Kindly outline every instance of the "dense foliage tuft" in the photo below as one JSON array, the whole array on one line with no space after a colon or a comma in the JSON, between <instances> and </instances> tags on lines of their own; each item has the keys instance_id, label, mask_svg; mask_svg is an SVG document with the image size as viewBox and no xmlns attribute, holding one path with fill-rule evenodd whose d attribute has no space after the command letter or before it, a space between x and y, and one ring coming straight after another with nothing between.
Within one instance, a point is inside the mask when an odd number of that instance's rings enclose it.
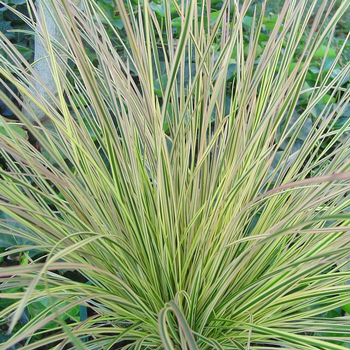
<instances>
[{"instance_id":1,"label":"dense foliage tuft","mask_svg":"<svg viewBox=\"0 0 350 350\"><path fill-rule=\"evenodd\" d=\"M4 164L0 171L0 209L5 216L0 221L1 234L18 237L20 245L4 252L0 256L29 252L23 264L0 269L2 296L11 301L0 313L2 323L9 326L8 337L0 349L9 349L17 344L23 349L111 349L121 345L126 349L345 349L350 343L349 316L327 319L325 314L350 303L349 272L350 254L350 169L349 118L345 118L350 96L348 85L350 62L340 63L346 40L338 51L330 46L335 27L349 6L350 1L286 0L280 14L271 22L264 22L264 6L250 18L246 16L251 1L224 1L219 11L211 12L210 1L152 2L145 0L135 6L116 0L117 12L122 25L118 28L93 0L84 0L80 9L65 0L51 0L55 17L67 43L61 46L47 34L45 20L35 26L36 11L32 1L28 1L30 18L14 10L45 43L58 91L49 103L35 92L35 79L45 85L18 49L2 34L0 44L4 53L0 61L1 84L13 97L1 91L0 98L19 120L17 124L1 115L0 152ZM22 98L30 100L46 113L48 122L31 124L22 112L32 113ZM313 87L306 83L314 57L321 59ZM23 321L24 311L40 302L45 305L32 319ZM39 143L35 148L19 126L23 127ZM264 47L258 44L262 34L267 37ZM79 306L90 314L72 312Z\"/></svg>"}]
</instances>

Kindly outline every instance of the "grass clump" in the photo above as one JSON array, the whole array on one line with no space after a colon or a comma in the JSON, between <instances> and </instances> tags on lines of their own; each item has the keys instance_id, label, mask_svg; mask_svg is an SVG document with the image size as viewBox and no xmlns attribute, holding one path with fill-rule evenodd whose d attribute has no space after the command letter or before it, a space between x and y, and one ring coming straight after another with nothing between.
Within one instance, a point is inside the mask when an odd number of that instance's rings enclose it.
<instances>
[{"instance_id":1,"label":"grass clump","mask_svg":"<svg viewBox=\"0 0 350 350\"><path fill-rule=\"evenodd\" d=\"M327 319L321 315L350 303L349 272L345 267L350 262L349 215L350 172L349 119L336 129L331 128L342 116L348 105L350 92L346 85L350 63L334 71L342 51L337 53L326 75L317 80L314 87L303 89L310 62L326 39L331 40L334 29L350 4L347 0L334 8L335 1L286 0L262 51L258 43L265 11L255 14L250 25L249 51L244 49L243 21L251 1L225 1L213 20L207 2L163 2L165 12L161 23L148 0L139 3L139 10L134 12L120 0L115 1L127 41L92 0L83 0L81 10L64 0L52 2L55 17L66 39L66 45L60 45L47 35L45 20L35 26L36 11L29 0L31 18L23 18L45 43L58 92L49 102L36 94L34 80L40 80L26 60L5 36L1 36L1 47L7 55L0 63L1 84L16 96L14 88L44 111L50 124L28 122L21 109L31 112L18 96L15 103L2 92L0 96L40 145L36 148L2 116L1 121L6 132L0 135L0 152L7 165L0 170L0 209L18 224L14 227L9 219L1 221L1 233L22 238L31 243L17 247L17 251L41 250L45 254L22 265L0 269L1 289L12 302L0 315L12 335L2 345L3 350L20 343L23 349L55 348L90 349L113 349L123 340L125 349L339 349L345 349L350 342L349 318ZM45 298L47 307L19 328L18 321L27 307ZM68 312L78 305L89 308L91 314L85 319ZM181 31L174 36L171 11L176 11L181 20ZM128 56L121 56L107 33L111 29ZM307 93L307 101L300 115L295 115L299 98ZM310 116L321 100L323 107L315 118ZM66 271L79 271L80 281ZM220 51L212 50L214 41L220 43ZM96 60L92 61L85 50L95 53ZM295 56L302 39L303 51ZM314 23L306 32L311 14ZM307 130L302 144L297 140ZM227 77L234 73L228 89Z\"/></svg>"}]
</instances>

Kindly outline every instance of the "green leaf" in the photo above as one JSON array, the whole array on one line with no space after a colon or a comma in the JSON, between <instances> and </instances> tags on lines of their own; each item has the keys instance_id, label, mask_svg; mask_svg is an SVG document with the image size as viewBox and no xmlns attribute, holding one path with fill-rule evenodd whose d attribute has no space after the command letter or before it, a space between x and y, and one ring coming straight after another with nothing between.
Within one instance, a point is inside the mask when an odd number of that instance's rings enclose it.
<instances>
[{"instance_id":1,"label":"green leaf","mask_svg":"<svg viewBox=\"0 0 350 350\"><path fill-rule=\"evenodd\" d=\"M44 311L53 304L59 301L56 297L51 296L49 297L41 297L30 303L27 307L30 317L33 318L40 314L40 313ZM80 320L80 311L79 306L76 306L61 315L61 320L66 321L69 319L75 319ZM58 326L58 321L51 321L44 326L43 329L47 329L49 330L54 328ZM60 308L65 307L69 303L61 303ZM43 289L40 286L39 289Z\"/></svg>"},{"instance_id":2,"label":"green leaf","mask_svg":"<svg viewBox=\"0 0 350 350\"><path fill-rule=\"evenodd\" d=\"M343 305L342 308L343 310L349 314L350 314L350 304L345 304L347 305Z\"/></svg>"},{"instance_id":3,"label":"green leaf","mask_svg":"<svg viewBox=\"0 0 350 350\"><path fill-rule=\"evenodd\" d=\"M336 101L335 97L331 97L331 95L327 94L323 96L322 101L323 104L332 103L334 103Z\"/></svg>"},{"instance_id":4,"label":"green leaf","mask_svg":"<svg viewBox=\"0 0 350 350\"><path fill-rule=\"evenodd\" d=\"M249 16L245 16L243 19L243 21L242 21L244 25L248 26L246 27L251 27L252 25L253 17Z\"/></svg>"},{"instance_id":5,"label":"green leaf","mask_svg":"<svg viewBox=\"0 0 350 350\"><path fill-rule=\"evenodd\" d=\"M163 96L162 90L164 92L166 88L167 81L168 79L166 75L163 75L161 78L161 84L157 78L154 85L154 90L157 95L161 97Z\"/></svg>"},{"instance_id":6,"label":"green leaf","mask_svg":"<svg viewBox=\"0 0 350 350\"><path fill-rule=\"evenodd\" d=\"M29 251L25 252L24 252L23 256L22 256L20 261L20 265L28 265L29 261L28 257Z\"/></svg>"},{"instance_id":7,"label":"green leaf","mask_svg":"<svg viewBox=\"0 0 350 350\"><path fill-rule=\"evenodd\" d=\"M158 16L162 17L166 16L165 15L164 3L158 4L154 2L153 1L150 5L150 6L152 9Z\"/></svg>"},{"instance_id":8,"label":"green leaf","mask_svg":"<svg viewBox=\"0 0 350 350\"><path fill-rule=\"evenodd\" d=\"M28 1L26 0L5 0L5 3L8 3L10 5L21 5L26 3Z\"/></svg>"},{"instance_id":9,"label":"green leaf","mask_svg":"<svg viewBox=\"0 0 350 350\"><path fill-rule=\"evenodd\" d=\"M219 16L220 12L221 11L214 11L216 12L212 12L210 15L210 23L211 25L215 24L216 21Z\"/></svg>"},{"instance_id":10,"label":"green leaf","mask_svg":"<svg viewBox=\"0 0 350 350\"><path fill-rule=\"evenodd\" d=\"M171 23L173 27L179 27L179 29L182 25L182 22L180 17L175 17L177 18L172 19Z\"/></svg>"},{"instance_id":11,"label":"green leaf","mask_svg":"<svg viewBox=\"0 0 350 350\"><path fill-rule=\"evenodd\" d=\"M314 57L318 58L322 58L326 56L326 52L327 53L327 57L336 57L336 52L334 48L335 47L330 46L328 52L327 51L327 46L323 45L321 45L317 50L314 55Z\"/></svg>"},{"instance_id":12,"label":"green leaf","mask_svg":"<svg viewBox=\"0 0 350 350\"><path fill-rule=\"evenodd\" d=\"M111 21L112 25L116 27L120 30L124 27L122 20L121 20L120 16L116 16L115 19L114 19Z\"/></svg>"},{"instance_id":13,"label":"green leaf","mask_svg":"<svg viewBox=\"0 0 350 350\"><path fill-rule=\"evenodd\" d=\"M18 236L6 234L0 232L0 247L4 248L15 247L13 246L24 245L33 245L33 243L28 240ZM5 213L0 211L0 230L1 228L1 222L3 222L11 227L7 229L12 229L14 233L19 233L20 230L25 232L29 232L24 226L17 222L12 219L9 215ZM30 250L29 255L32 256L36 254L37 254L37 250Z\"/></svg>"},{"instance_id":14,"label":"green leaf","mask_svg":"<svg viewBox=\"0 0 350 350\"><path fill-rule=\"evenodd\" d=\"M2 32L8 39L12 39L15 38L15 34L12 32L8 32L14 28L11 26L11 22L7 21L1 21L0 24L0 32Z\"/></svg>"},{"instance_id":15,"label":"green leaf","mask_svg":"<svg viewBox=\"0 0 350 350\"><path fill-rule=\"evenodd\" d=\"M291 62L290 66L289 64L288 74L291 74L295 67L296 67L297 63L298 62ZM303 63L299 66L298 71L299 73L302 69L304 65Z\"/></svg>"},{"instance_id":16,"label":"green leaf","mask_svg":"<svg viewBox=\"0 0 350 350\"><path fill-rule=\"evenodd\" d=\"M114 19L115 7L113 0L100 0L98 3L99 7L104 13L109 20L113 20Z\"/></svg>"},{"instance_id":17,"label":"green leaf","mask_svg":"<svg viewBox=\"0 0 350 350\"><path fill-rule=\"evenodd\" d=\"M34 55L34 50L32 48L21 45L15 45L18 51L22 54L25 59L29 61L32 60L32 59Z\"/></svg>"},{"instance_id":18,"label":"green leaf","mask_svg":"<svg viewBox=\"0 0 350 350\"><path fill-rule=\"evenodd\" d=\"M302 91L305 90L310 90L308 91L307 91L300 95L301 100L302 99L306 99L307 101L307 98L311 96L312 93L311 86L306 82L305 81L302 89Z\"/></svg>"},{"instance_id":19,"label":"green leaf","mask_svg":"<svg viewBox=\"0 0 350 350\"><path fill-rule=\"evenodd\" d=\"M22 137L25 138L27 135L26 131L25 131L19 126L12 124L8 124L8 126L7 127L11 129L12 132L16 132L18 134ZM0 134L1 134L5 136L10 137L9 133L8 132L5 128L5 127L0 125Z\"/></svg>"},{"instance_id":20,"label":"green leaf","mask_svg":"<svg viewBox=\"0 0 350 350\"><path fill-rule=\"evenodd\" d=\"M255 58L258 58L261 54L263 52L263 48L259 45L257 47ZM247 58L249 53L249 44L246 44L244 47L244 52L245 58Z\"/></svg>"},{"instance_id":21,"label":"green leaf","mask_svg":"<svg viewBox=\"0 0 350 350\"><path fill-rule=\"evenodd\" d=\"M258 41L261 42L267 42L269 38L269 36L267 34L261 33L260 32Z\"/></svg>"},{"instance_id":22,"label":"green leaf","mask_svg":"<svg viewBox=\"0 0 350 350\"><path fill-rule=\"evenodd\" d=\"M263 20L263 24L264 24L267 30L272 31L274 28L276 24L278 17L277 15L274 15L270 17L265 17ZM283 25L281 25L278 32L280 33L282 31L283 27Z\"/></svg>"}]
</instances>

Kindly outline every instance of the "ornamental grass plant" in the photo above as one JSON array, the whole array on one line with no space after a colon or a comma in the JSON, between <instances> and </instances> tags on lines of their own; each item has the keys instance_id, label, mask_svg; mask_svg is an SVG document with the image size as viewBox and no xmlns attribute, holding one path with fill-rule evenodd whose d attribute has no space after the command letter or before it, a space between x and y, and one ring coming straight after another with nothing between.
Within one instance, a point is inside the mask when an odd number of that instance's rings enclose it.
<instances>
[{"instance_id":1,"label":"ornamental grass plant","mask_svg":"<svg viewBox=\"0 0 350 350\"><path fill-rule=\"evenodd\" d=\"M210 1L161 1L165 17L160 18L148 0L140 1L135 9L129 1L116 0L116 8L123 25L124 37L93 0L83 0L80 8L65 0L51 0L53 14L66 41L63 46L48 35L45 18L36 23L38 15L32 0L28 0L29 18L13 10L40 36L46 47L58 93L48 101L35 92L35 81L45 84L12 43L2 34L0 44L3 54L0 63L1 86L14 95L12 100L1 90L0 97L19 119L18 123L1 116L0 153L5 164L0 170L0 209L9 219L0 221L1 234L17 237L26 243L5 251L0 256L37 251L43 252L25 264L0 268L1 297L12 301L0 314L0 321L8 326L8 338L0 348L43 349L249 349L346 349L350 343L350 315L325 319L325 313L350 303L349 272L350 254L350 166L349 119L339 128L333 127L342 117L349 103L350 91L347 84L350 68L349 61L336 69L347 41L338 51L326 74L319 73L315 86L305 89L306 76L312 60L319 47L326 41L325 61L337 23L349 8L350 0L330 1L286 0L263 50L258 50L265 8L255 12L248 34L243 22L251 1L224 1L215 16L210 13ZM48 305L34 317L20 324L25 309L44 299ZM32 113L26 99L41 108L47 119L44 124ZM78 306L88 311L87 317L73 316L68 312ZM296 113L300 95L309 96L301 114ZM172 18L174 11L181 17L180 29L175 33ZM36 138L39 147L33 146L19 126ZM249 50L244 50L244 35L249 35ZM322 107L315 118L312 113L322 100ZM306 132L305 140L300 144L299 135ZM213 43L219 43L220 50L213 50Z\"/></svg>"}]
</instances>

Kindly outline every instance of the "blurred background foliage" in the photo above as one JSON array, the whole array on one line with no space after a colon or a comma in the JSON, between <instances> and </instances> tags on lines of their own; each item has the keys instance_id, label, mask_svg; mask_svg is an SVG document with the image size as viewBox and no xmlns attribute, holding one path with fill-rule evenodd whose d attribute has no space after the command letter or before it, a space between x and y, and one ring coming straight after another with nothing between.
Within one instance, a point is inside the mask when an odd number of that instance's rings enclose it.
<instances>
[{"instance_id":1,"label":"blurred background foliage","mask_svg":"<svg viewBox=\"0 0 350 350\"><path fill-rule=\"evenodd\" d=\"M305 90L309 89L315 85L318 74L322 69L322 76L325 76L332 64L338 50L343 44L350 29L350 11L348 11L339 23L332 39L330 48L328 49L327 56L323 64L322 62L327 50L327 42L322 45L316 53L308 72L304 89ZM33 62L34 56L34 37L30 33L28 26L17 16L11 11L4 6L0 6L0 29L16 46L21 53L29 62ZM273 30L279 12L283 4L283 0L276 1L267 1L267 8L265 17L263 23L263 30L259 38L259 46L256 59L257 63L269 36L269 32ZM118 31L122 38L126 36L120 16L117 12L113 0L97 0L98 3L108 19ZM243 21L245 31L244 36L245 42L245 55L248 56L250 30L255 10L259 14L263 0L254 0ZM19 11L25 15L28 15L26 0L5 0L4 2ZM160 0L150 2L151 6L161 23L165 15L164 3ZM180 34L181 28L181 21L174 7L171 9L174 37L176 38ZM219 0L213 0L211 4L210 26L214 24L223 2ZM236 66L234 57L236 52L233 52L233 56L229 71L227 78L228 82L228 91L230 91L235 77ZM348 42L342 55L339 65L344 64L350 60L350 43ZM1 100L0 103L0 113L7 118L14 118L11 112ZM155 92L161 96L161 91L160 87L165 84L166 80L165 74L161 81L155 81ZM306 92L300 96L299 106L301 111L311 93ZM212 46L213 53L219 56L220 48L219 36ZM319 105L314 111L315 117L322 109L323 105L331 95L326 95ZM87 45L86 50L91 60L97 62L94 52ZM137 12L139 0L132 0L132 12ZM123 54L124 49L116 39L115 43L119 53ZM342 120L343 122L350 117L350 110L348 109ZM112 39L115 35L110 27L109 33ZM339 122L333 127L338 128L342 127ZM290 72L294 67L296 63L291 63ZM344 86L348 84L349 78L343 82ZM341 69L340 65L335 71L333 75ZM303 51L303 46L300 44L299 51ZM333 98L331 102L336 103L337 98ZM198 8L198 16L201 16L200 10ZM2 130L0 125L0 132L4 132Z\"/></svg>"}]
</instances>

